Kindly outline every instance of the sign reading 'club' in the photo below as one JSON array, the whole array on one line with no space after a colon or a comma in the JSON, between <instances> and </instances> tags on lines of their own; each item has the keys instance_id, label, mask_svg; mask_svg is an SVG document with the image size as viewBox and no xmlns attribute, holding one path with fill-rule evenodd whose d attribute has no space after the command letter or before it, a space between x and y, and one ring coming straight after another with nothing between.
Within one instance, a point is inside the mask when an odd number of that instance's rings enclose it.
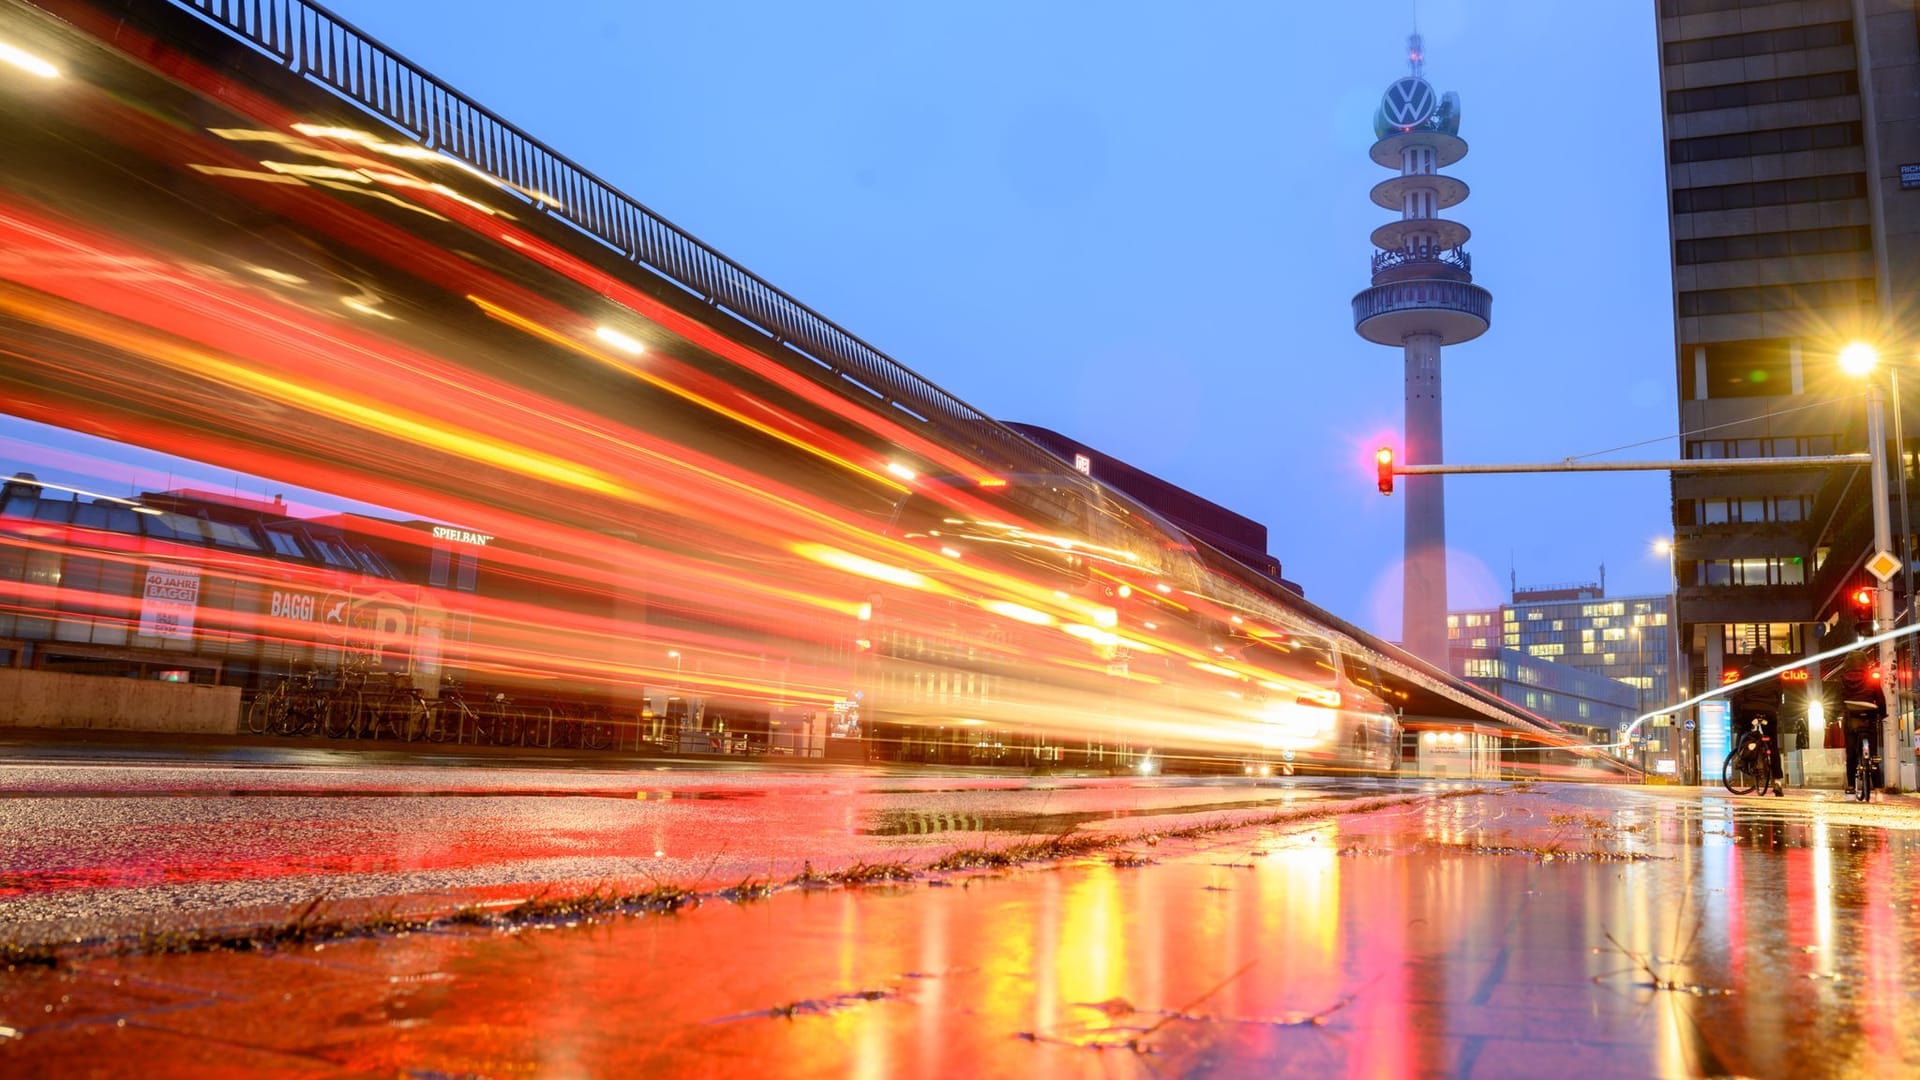
<instances>
[{"instance_id":1,"label":"sign reading 'club'","mask_svg":"<svg viewBox=\"0 0 1920 1080\"><path fill-rule=\"evenodd\" d=\"M1429 82L1415 75L1399 79L1390 85L1383 98L1383 112L1390 122L1403 129L1410 129L1428 121L1438 106L1438 96Z\"/></svg>"}]
</instances>

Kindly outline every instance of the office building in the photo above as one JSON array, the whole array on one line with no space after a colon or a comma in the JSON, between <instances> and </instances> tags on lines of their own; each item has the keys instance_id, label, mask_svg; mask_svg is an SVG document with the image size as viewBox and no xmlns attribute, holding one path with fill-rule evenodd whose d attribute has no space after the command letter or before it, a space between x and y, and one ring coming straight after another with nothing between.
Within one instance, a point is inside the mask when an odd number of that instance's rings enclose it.
<instances>
[{"instance_id":1,"label":"office building","mask_svg":"<svg viewBox=\"0 0 1920 1080\"><path fill-rule=\"evenodd\" d=\"M1883 357L1871 379L1887 381L1889 361L1908 367L1907 390L1920 387L1920 371L1910 367L1920 338L1920 298L1915 270L1920 250L1920 46L1914 4L1859 0L1658 0L1657 11L1672 233L1680 452L1687 459L1797 457L1867 450L1864 383L1837 370L1836 356L1849 341L1871 341ZM1692 689L1704 689L1763 641L1772 654L1804 655L1835 642L1828 629L1850 636L1843 596L1869 579L1863 567L1873 552L1869 477L1863 468L1842 466L1744 472L1675 472L1672 488L1679 651ZM1894 534L1904 536L1896 504Z\"/></svg>"}]
</instances>

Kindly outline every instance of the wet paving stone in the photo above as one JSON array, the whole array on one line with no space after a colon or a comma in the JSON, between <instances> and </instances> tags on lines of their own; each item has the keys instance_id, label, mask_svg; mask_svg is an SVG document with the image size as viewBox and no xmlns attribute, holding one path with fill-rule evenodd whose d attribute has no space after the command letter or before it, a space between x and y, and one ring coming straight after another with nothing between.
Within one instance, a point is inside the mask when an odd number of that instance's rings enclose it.
<instances>
[{"instance_id":1,"label":"wet paving stone","mask_svg":"<svg viewBox=\"0 0 1920 1080\"><path fill-rule=\"evenodd\" d=\"M1152 861L1118 866L1106 853L874 887L790 889L741 904L714 899L674 914L617 915L287 946L276 952L69 960L60 970L0 975L0 1070L80 1075L128 1046L127 1021L146 1055L207 1074L610 1075L1511 1076L1902 1075L1920 1068L1919 974L1908 960L1920 944L1919 808L1798 799L1761 803L1688 792L1546 786L1424 801L1361 813L1136 844ZM128 997L92 999L51 1025L30 1016L62 981L95 989L119 978ZM227 1059L201 1053L212 1044L234 1047Z\"/></svg>"}]
</instances>

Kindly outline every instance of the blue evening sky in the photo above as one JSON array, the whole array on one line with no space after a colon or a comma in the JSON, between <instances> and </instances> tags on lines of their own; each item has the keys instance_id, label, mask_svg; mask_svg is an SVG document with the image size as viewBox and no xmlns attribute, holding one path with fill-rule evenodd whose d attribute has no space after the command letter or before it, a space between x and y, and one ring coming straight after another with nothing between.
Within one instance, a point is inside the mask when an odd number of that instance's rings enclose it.
<instances>
[{"instance_id":1,"label":"blue evening sky","mask_svg":"<svg viewBox=\"0 0 1920 1080\"><path fill-rule=\"evenodd\" d=\"M1390 174L1368 160L1371 112L1385 86L1404 72L1410 1L1252 2L691 3L586 0L550 7L485 0L331 0L336 12L917 371L996 417L1051 426L1268 524L1272 550L1313 600L1389 637L1398 637L1402 500L1376 494L1370 453L1401 426L1401 355L1355 336L1348 302L1368 281L1369 230L1395 216L1368 201L1369 187ZM1461 93L1468 157L1450 169L1473 193L1448 215L1470 226L1476 279L1495 294L1495 328L1445 355L1445 451L1450 462L1547 461L1671 435L1677 424L1654 15L1647 4L1535 0L1422 0L1418 14L1434 86ZM1596 580L1603 562L1611 595L1667 591L1666 561L1648 548L1671 527L1666 473L1451 477L1447 482L1452 606L1493 605L1505 598L1510 562L1523 585ZM1669 438L1614 457L1677 457Z\"/></svg>"}]
</instances>

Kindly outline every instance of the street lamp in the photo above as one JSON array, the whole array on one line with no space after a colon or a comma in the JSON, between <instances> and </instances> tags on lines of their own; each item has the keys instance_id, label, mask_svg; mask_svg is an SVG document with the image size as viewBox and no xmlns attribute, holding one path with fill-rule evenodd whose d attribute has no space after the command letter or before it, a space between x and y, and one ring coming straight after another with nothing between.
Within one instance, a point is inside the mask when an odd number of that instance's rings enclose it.
<instances>
[{"instance_id":1,"label":"street lamp","mask_svg":"<svg viewBox=\"0 0 1920 1080\"><path fill-rule=\"evenodd\" d=\"M1666 611L1665 638L1667 649L1667 675L1662 708L1685 697L1685 691L1676 693L1676 687L1688 685L1681 677L1681 658L1685 653L1679 641L1677 554L1675 542L1670 538L1664 537L1655 540L1651 546L1652 553L1668 561L1668 607ZM1699 778L1695 774L1698 757L1698 731L1686 731L1683 717L1675 716L1675 722L1683 722L1682 734L1676 738L1676 748L1681 760L1677 763L1682 782L1699 783Z\"/></svg>"},{"instance_id":2,"label":"street lamp","mask_svg":"<svg viewBox=\"0 0 1920 1080\"><path fill-rule=\"evenodd\" d=\"M1887 479L1884 393L1878 382L1869 378L1867 382L1867 434L1870 456L1870 492L1873 526L1874 554L1886 553L1892 550ZM1902 773L1899 735L1901 704L1897 677L1887 685L1895 688L1883 721L1883 760L1887 766L1886 780L1889 787L1897 788ZM1855 341L1841 349L1837 360L1847 374L1862 378L1869 377L1879 360L1878 351L1871 344ZM1889 580L1876 573L1875 606L1875 631L1889 629L1892 625L1892 593ZM1882 672L1897 671L1892 641L1882 641L1879 646L1879 663Z\"/></svg>"}]
</instances>

